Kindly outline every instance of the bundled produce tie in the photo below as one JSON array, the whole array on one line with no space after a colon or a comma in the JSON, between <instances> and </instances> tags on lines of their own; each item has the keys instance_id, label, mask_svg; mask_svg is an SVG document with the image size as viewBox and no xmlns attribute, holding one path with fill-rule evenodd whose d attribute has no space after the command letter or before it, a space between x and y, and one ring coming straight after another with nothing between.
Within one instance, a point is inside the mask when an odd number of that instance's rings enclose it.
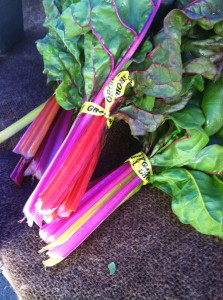
<instances>
[{"instance_id":1,"label":"bundled produce tie","mask_svg":"<svg viewBox=\"0 0 223 300\"><path fill-rule=\"evenodd\" d=\"M150 181L149 179L152 174L153 176L153 171L152 166L149 159L146 155L145 153L141 152L138 153L130 157L129 161L132 168L139 178L143 181L143 185L145 185L149 183Z\"/></svg>"},{"instance_id":2,"label":"bundled produce tie","mask_svg":"<svg viewBox=\"0 0 223 300\"><path fill-rule=\"evenodd\" d=\"M104 90L105 106L105 108L93 102L85 102L82 106L80 110L80 113L84 113L89 114L96 116L104 116L107 120L107 127L110 128L114 119L110 115L110 111L116 99L124 95L125 89L128 83L130 83L133 87L135 82L131 79L128 71L122 71L113 79L111 81L108 85Z\"/></svg>"}]
</instances>

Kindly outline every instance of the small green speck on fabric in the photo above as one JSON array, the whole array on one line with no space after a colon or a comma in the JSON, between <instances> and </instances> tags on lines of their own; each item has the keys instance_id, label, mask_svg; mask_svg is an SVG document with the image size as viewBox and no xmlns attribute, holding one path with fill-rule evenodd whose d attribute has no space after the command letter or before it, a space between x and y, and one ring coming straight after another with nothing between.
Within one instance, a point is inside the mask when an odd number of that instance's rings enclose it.
<instances>
[{"instance_id":1,"label":"small green speck on fabric","mask_svg":"<svg viewBox=\"0 0 223 300\"><path fill-rule=\"evenodd\" d=\"M116 264L113 262L112 262L108 264L108 268L111 276L112 275L116 272Z\"/></svg>"}]
</instances>

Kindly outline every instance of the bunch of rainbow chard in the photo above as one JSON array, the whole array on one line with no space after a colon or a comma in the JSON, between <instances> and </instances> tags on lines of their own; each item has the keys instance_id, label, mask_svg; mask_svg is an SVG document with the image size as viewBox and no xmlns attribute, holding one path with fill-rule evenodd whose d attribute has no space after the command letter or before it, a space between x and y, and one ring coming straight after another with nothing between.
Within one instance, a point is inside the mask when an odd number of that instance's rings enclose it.
<instances>
[{"instance_id":1,"label":"bunch of rainbow chard","mask_svg":"<svg viewBox=\"0 0 223 300\"><path fill-rule=\"evenodd\" d=\"M222 213L223 191L220 177L223 171L222 148L220 138L223 124L222 111L223 104L221 67L222 57L219 51L219 44L222 48L220 36L210 39L218 41L217 46L210 45L213 56L193 55L185 49L185 41L190 40L190 34L194 35L193 28L201 34L198 38L202 49L205 42L200 38L212 33L212 28L222 22L222 14L214 20L207 21L207 16L199 15L201 1L196 1L181 11L175 10L166 17L164 23L164 28L156 37L157 45L146 57L142 64L133 64L129 68L136 84L129 92L126 97L131 104L121 108L115 116L128 122L134 135L143 137L144 147L155 172L149 179L153 185L165 191L173 197L172 207L174 212L183 223L190 224L202 233L216 235L222 237ZM142 181L127 161L125 164L107 176L86 192L76 212L66 219L62 219L43 226L40 230L40 235L49 245L43 248L50 257L44 264L50 267L66 257L108 216L121 204L142 187ZM170 25L177 17L177 28L171 29ZM212 191L213 185L215 189L210 198L206 191ZM140 72L135 71L135 68L140 66ZM190 8L193 13L193 19L190 14ZM161 72L163 76L155 76ZM205 44L209 44L209 37ZM194 13L196 7L198 13Z\"/></svg>"},{"instance_id":2,"label":"bunch of rainbow chard","mask_svg":"<svg viewBox=\"0 0 223 300\"><path fill-rule=\"evenodd\" d=\"M149 182L173 196L173 210L183 223L190 223L200 232L222 236L222 212L219 208L222 204L221 174L222 170L222 148L221 144L223 120L222 76L223 56L223 4L221 0L174 1L176 8L165 17L162 29L157 33L155 27L160 28L159 12L163 13L160 1L147 1L125 0L125 6L121 0L80 1L64 0L43 0L47 19L45 25L49 28L49 32L43 40L38 41L37 46L44 59L44 71L48 76L48 82L56 81L58 86L55 92L55 99L63 109L59 109L53 96L53 105L57 111L52 119L51 129L38 137L40 141L35 153L30 154L23 149L32 148L32 128L39 128L42 121L35 120L15 149L24 156L12 176L20 183L22 174L33 174L41 180L23 208L30 226L34 222L41 226L40 235L49 245L45 247L50 257L46 265L53 265L62 260L72 251L113 211L133 194L141 188L142 180L128 162L87 189L89 181L99 158L111 113L118 120L123 119L129 124L132 134L142 141L142 147L151 164ZM123 70L128 78L121 93L117 93L118 84L112 94L114 100L108 109L104 100L108 95L109 87ZM55 149L50 142L51 131L59 133L60 124L64 124L64 132ZM103 111L100 116L81 110L82 105ZM67 134L72 115L69 110L74 109L81 109ZM212 203L203 187L209 187L213 196ZM51 153L45 160L48 150L47 144L51 144ZM216 164L205 163L211 161L216 157ZM43 220L48 224L41 227ZM211 176L203 172L217 174ZM152 23L153 31L149 30Z\"/></svg>"},{"instance_id":3,"label":"bunch of rainbow chard","mask_svg":"<svg viewBox=\"0 0 223 300\"><path fill-rule=\"evenodd\" d=\"M168 29L166 33L161 32L156 38L159 43L151 52L151 44L145 37L161 2L159 0L155 4L149 1L139 4L135 1L125 1L128 5L123 8L120 1L82 1L71 4L66 1L61 6L55 1L51 6L48 0L44 2L47 16L46 25L49 29L49 34L42 40L38 42L38 48L44 59L45 71L48 75L50 80L57 80L61 82L55 93L58 103L67 109L82 103L93 103L106 108L104 101L106 89L122 70L129 70L135 82L135 87L128 86L127 96L134 104L119 111L124 116L129 115L128 110L135 109L135 105L142 106L146 103L158 103L157 98L166 99L167 105L172 107L172 111L182 108L191 97L191 90L194 86L198 89L202 89L203 78L209 78L213 80L217 77L217 66L207 58L201 57L192 59L183 70L183 62L181 58L181 36L185 29L194 27L197 19L202 23L199 13L194 13L195 4L187 6L185 11L174 11L167 19L166 23L172 23L177 12L179 16L178 32L165 25ZM50 219L58 217L66 217L77 208L85 191L99 157L105 133L106 118L80 112L75 121L66 139L61 147L25 206L24 211L30 224L34 221L41 226L41 216ZM152 131L163 122L164 115L155 114L155 124ZM128 12L135 6L139 7L133 21ZM100 20L107 19L117 30L111 32L109 24L104 25ZM147 122L154 121L154 114L145 113ZM221 20L221 16L215 17L215 21L209 21L212 27ZM114 103L109 108L114 110L117 103L115 94ZM182 90L183 79L187 81L186 88ZM196 67L198 63L205 66L197 71ZM161 104L157 111L165 109L165 105ZM183 74L195 74L187 77L181 78ZM193 16L190 27L187 21ZM131 116L136 112L130 111ZM182 103L181 96L185 98ZM108 116L109 111L105 111Z\"/></svg>"}]
</instances>

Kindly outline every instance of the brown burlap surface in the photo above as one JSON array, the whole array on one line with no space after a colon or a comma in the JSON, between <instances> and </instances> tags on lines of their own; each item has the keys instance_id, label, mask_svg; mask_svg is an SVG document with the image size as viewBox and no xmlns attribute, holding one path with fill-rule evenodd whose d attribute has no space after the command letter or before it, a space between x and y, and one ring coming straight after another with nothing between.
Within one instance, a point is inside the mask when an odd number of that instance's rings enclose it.
<instances>
[{"instance_id":1,"label":"brown burlap surface","mask_svg":"<svg viewBox=\"0 0 223 300\"><path fill-rule=\"evenodd\" d=\"M171 211L169 197L159 191L148 186L144 188L114 213L67 259L55 267L45 270L42 264L44 255L40 255L36 252L45 244L39 240L37 227L30 228L24 223L17 223L22 217L22 207L35 185L30 178L25 181L23 187L18 187L9 179L9 175L17 161L17 156L10 151L20 136L18 135L0 146L0 255L5 269L18 295L23 299L45 299L49 300L60 299L160 299L223 299L222 266L222 241L214 237L201 235L189 226L181 224ZM27 0L24 7L25 13L25 38L6 55L0 58L0 130L23 115L49 96L52 91L44 85L46 79L42 74L42 61L35 48L34 41L44 35L45 30L40 27L43 16L38 0L32 2ZM112 127L97 171L98 175L122 162L126 157L138 150L138 144L129 138L129 131L121 122ZM115 274L110 277L107 265L112 261L116 263L117 270Z\"/></svg>"}]
</instances>

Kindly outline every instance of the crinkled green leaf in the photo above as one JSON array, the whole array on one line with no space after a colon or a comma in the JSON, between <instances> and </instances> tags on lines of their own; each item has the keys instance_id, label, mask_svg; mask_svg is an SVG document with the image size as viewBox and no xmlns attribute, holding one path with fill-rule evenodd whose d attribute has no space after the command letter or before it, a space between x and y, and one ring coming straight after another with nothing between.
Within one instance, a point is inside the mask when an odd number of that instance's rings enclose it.
<instances>
[{"instance_id":1,"label":"crinkled green leaf","mask_svg":"<svg viewBox=\"0 0 223 300\"><path fill-rule=\"evenodd\" d=\"M168 114L172 113L176 111L181 110L185 107L190 100L193 94L194 93L190 90L182 96L175 97L168 99L169 98L163 99L156 99L154 107L152 111L153 113L158 114L156 113Z\"/></svg>"},{"instance_id":2,"label":"crinkled green leaf","mask_svg":"<svg viewBox=\"0 0 223 300\"><path fill-rule=\"evenodd\" d=\"M198 75L184 75L183 79L182 80L182 89L181 94L184 95L186 93L193 87L199 91L200 92L202 92L204 89L204 80L200 74L196 74Z\"/></svg>"},{"instance_id":3,"label":"crinkled green leaf","mask_svg":"<svg viewBox=\"0 0 223 300\"><path fill-rule=\"evenodd\" d=\"M181 139L185 137L185 130L179 127L175 126L175 124L174 123L170 121L167 121L159 127L153 135L155 135L154 139L155 143L151 154L150 155L152 158L155 154L160 153L161 153L166 149L175 141L181 140Z\"/></svg>"},{"instance_id":4,"label":"crinkled green leaf","mask_svg":"<svg viewBox=\"0 0 223 300\"><path fill-rule=\"evenodd\" d=\"M59 37L52 33L48 33L44 39L38 41L37 45L39 52L43 55L44 59L44 73L58 81L67 82L62 86L64 91L65 86L68 85L70 86L65 89L70 91L78 90L74 92L73 100L78 93L81 95L83 92L83 81L80 72L79 64L72 54L65 48ZM69 100L67 105L65 101L60 101L64 109L71 109L71 104ZM72 107L76 106L79 100L75 100Z\"/></svg>"},{"instance_id":5,"label":"crinkled green leaf","mask_svg":"<svg viewBox=\"0 0 223 300\"><path fill-rule=\"evenodd\" d=\"M155 103L155 97L151 97L145 96L146 97L143 97L139 100L137 102L136 100L134 104L140 109L148 112L152 111L153 108Z\"/></svg>"},{"instance_id":6,"label":"crinkled green leaf","mask_svg":"<svg viewBox=\"0 0 223 300\"><path fill-rule=\"evenodd\" d=\"M138 71L142 71L146 70L149 66L150 62L149 62L145 60L146 56L152 49L152 45L150 41L147 40L143 41L137 50L134 54L132 58L122 67L122 70L124 70L128 69L130 73L136 70Z\"/></svg>"},{"instance_id":7,"label":"crinkled green leaf","mask_svg":"<svg viewBox=\"0 0 223 300\"><path fill-rule=\"evenodd\" d=\"M175 123L178 126L184 129L201 129L202 126L205 122L205 118L203 114L202 110L196 107L187 107L180 111L167 116L167 118L172 119Z\"/></svg>"},{"instance_id":8,"label":"crinkled green leaf","mask_svg":"<svg viewBox=\"0 0 223 300\"><path fill-rule=\"evenodd\" d=\"M213 29L214 25L223 20L223 1L221 0L214 0L216 1L210 0L196 0L188 4L184 9L184 10L188 17L197 21L197 24L206 30Z\"/></svg>"},{"instance_id":9,"label":"crinkled green leaf","mask_svg":"<svg viewBox=\"0 0 223 300\"><path fill-rule=\"evenodd\" d=\"M46 20L44 24L44 26L48 28L50 32L57 36L57 39L60 39L60 42L64 44L64 47L75 57L81 68L81 59L80 57L81 53L79 52L83 51L83 39L81 36L77 36L70 38L66 37L64 31L64 25L61 18L61 14L63 10L56 9L58 5L56 5L54 0L44 0L45 2L46 10L52 11L52 13L50 14L46 14ZM63 7L66 7L67 1L63 4ZM49 8L49 4L51 8L52 6L52 9ZM76 1L72 1L73 4Z\"/></svg>"},{"instance_id":10,"label":"crinkled green leaf","mask_svg":"<svg viewBox=\"0 0 223 300\"><path fill-rule=\"evenodd\" d=\"M78 3L72 5L63 12L62 18L65 28L65 33L67 37L73 37L87 32L91 30L97 37L107 52L109 52L112 60L116 63L122 58L134 40L134 35L130 28L132 24L131 21L127 26L123 26L120 21L116 12L116 8L119 13L121 6L116 0L113 8L112 1L106 1L108 0L92 1L82 0ZM133 0L131 1L127 1L126 4L134 5L135 10L140 14L144 15L143 11L147 11L146 16L139 21L138 26L143 27L152 9L151 5L147 0L145 5L140 5L140 3ZM126 20L127 23L130 20Z\"/></svg>"},{"instance_id":11,"label":"crinkled green leaf","mask_svg":"<svg viewBox=\"0 0 223 300\"><path fill-rule=\"evenodd\" d=\"M57 36L52 33L48 33L44 39L38 41L37 46L39 52L43 55L44 59L44 73L52 77L56 80L63 80L63 76L69 76L74 85L80 90L83 85L82 78L79 72L79 65L74 57L67 49Z\"/></svg>"},{"instance_id":12,"label":"crinkled green leaf","mask_svg":"<svg viewBox=\"0 0 223 300\"><path fill-rule=\"evenodd\" d=\"M175 168L173 169L165 170L160 174L151 176L150 180L155 187L157 187L167 193L173 198L172 203L172 207L173 211L178 217L182 223L191 225L198 231L204 234L214 235L223 238L223 182L213 177L198 171L191 171L181 168Z\"/></svg>"},{"instance_id":13,"label":"crinkled green leaf","mask_svg":"<svg viewBox=\"0 0 223 300\"><path fill-rule=\"evenodd\" d=\"M185 72L189 74L193 74L193 73L202 75L203 77L208 79L213 80L215 79L218 73L218 71L215 65L211 62L209 58L202 57L198 57L200 58L197 58L188 63L185 67Z\"/></svg>"},{"instance_id":14,"label":"crinkled green leaf","mask_svg":"<svg viewBox=\"0 0 223 300\"><path fill-rule=\"evenodd\" d=\"M132 73L133 78L135 81L135 85L134 89L136 93L143 92L148 96L164 98L170 98L179 94L181 90L182 62L181 64L180 48L179 44L176 40L166 39L156 48L148 55L146 61L151 62L149 67L147 70L138 72L137 71Z\"/></svg>"},{"instance_id":15,"label":"crinkled green leaf","mask_svg":"<svg viewBox=\"0 0 223 300\"><path fill-rule=\"evenodd\" d=\"M209 135L212 135L218 131L223 125L223 76L222 76L215 82L208 82L205 87L204 94L203 93L202 107L204 114L206 118L206 122L204 128L205 132Z\"/></svg>"},{"instance_id":16,"label":"crinkled green leaf","mask_svg":"<svg viewBox=\"0 0 223 300\"><path fill-rule=\"evenodd\" d=\"M56 35L63 45L64 50L73 56L76 71L73 78L78 88L78 95L85 98L90 99L97 94L108 75L121 60L144 27L154 8L152 1L142 0L98 0L43 0L46 12L46 20L45 24L49 29L51 34ZM198 24L207 30L217 26L222 21L222 17L216 7L221 7L219 0L209 5L216 16L212 16L206 6L211 0L203 0L203 4L197 0L187 6L184 11L174 10L165 18L163 36L156 48L144 59L146 55L151 49L151 45L146 38L133 56L123 67L139 71L135 78L135 86L132 101L140 101L139 107L145 107L142 100L148 97L163 98L166 105L162 112L168 113L184 107L189 98L185 91L182 87L181 39L189 29ZM202 83L197 78L193 80L193 86L201 90ZM160 113L163 108L156 104L152 113ZM72 91L64 83L59 89ZM52 77L63 82L63 76ZM56 55L52 54L52 65ZM179 99L180 95L187 96L183 99ZM170 4L170 0L164 0ZM48 72L49 77L53 76Z\"/></svg>"},{"instance_id":17,"label":"crinkled green leaf","mask_svg":"<svg viewBox=\"0 0 223 300\"><path fill-rule=\"evenodd\" d=\"M46 26L47 25L49 21L56 17L57 17L58 13L61 13L62 11L62 7L65 0L43 0L43 4L45 12L46 17L45 22Z\"/></svg>"},{"instance_id":18,"label":"crinkled green leaf","mask_svg":"<svg viewBox=\"0 0 223 300\"><path fill-rule=\"evenodd\" d=\"M206 147L199 152L195 157L193 157L187 166L193 169L199 170L204 172L213 173L223 173L223 147L220 146L216 144L214 144Z\"/></svg>"},{"instance_id":19,"label":"crinkled green leaf","mask_svg":"<svg viewBox=\"0 0 223 300\"><path fill-rule=\"evenodd\" d=\"M138 1L134 0L128 1L118 0L114 1L117 7L120 18L137 33L139 34L143 28L151 13L151 2L147 0L142 0Z\"/></svg>"},{"instance_id":20,"label":"crinkled green leaf","mask_svg":"<svg viewBox=\"0 0 223 300\"><path fill-rule=\"evenodd\" d=\"M214 29L215 33L221 37L223 37L223 21L222 21L218 23L214 26Z\"/></svg>"},{"instance_id":21,"label":"crinkled green leaf","mask_svg":"<svg viewBox=\"0 0 223 300\"><path fill-rule=\"evenodd\" d=\"M144 93L148 96L160 98L170 98L178 96L180 94L182 87L182 72L183 74L181 55L181 38L190 30L197 25L201 26L203 29L208 30L223 19L222 10L223 12L223 2L220 0L215 1L209 0L198 0L191 3L186 1L188 5L182 11L178 10L173 10L165 17L163 30L156 39L156 46L152 52L147 57L146 61L148 61L149 66L147 70L138 72L136 71L132 74L136 83L134 88L136 93ZM213 79L217 76L217 69L208 58L202 57L190 62L186 67L185 72L199 74L206 78Z\"/></svg>"},{"instance_id":22,"label":"crinkled green leaf","mask_svg":"<svg viewBox=\"0 0 223 300\"><path fill-rule=\"evenodd\" d=\"M201 151L202 148L206 146L209 140L207 135L202 131L194 129L188 129L185 134L182 138L173 142L166 150L161 153L155 154L151 159L151 163L154 165L166 167L182 166L188 163L192 159L190 158L194 156Z\"/></svg>"},{"instance_id":23,"label":"crinkled green leaf","mask_svg":"<svg viewBox=\"0 0 223 300\"><path fill-rule=\"evenodd\" d=\"M81 107L83 99L82 96L79 95L78 91L72 84L69 77L67 76L66 76L63 81L58 87L55 92L57 101L60 106L67 110L69 110L75 107Z\"/></svg>"},{"instance_id":24,"label":"crinkled green leaf","mask_svg":"<svg viewBox=\"0 0 223 300\"><path fill-rule=\"evenodd\" d=\"M148 53L152 50L152 43L150 41L147 40L143 41L137 50L134 54L130 61L133 62L137 63L137 65L142 62L143 62L144 65L144 62L145 58ZM132 69L132 66L131 67Z\"/></svg>"},{"instance_id":25,"label":"crinkled green leaf","mask_svg":"<svg viewBox=\"0 0 223 300\"><path fill-rule=\"evenodd\" d=\"M123 119L129 124L134 135L142 135L148 132L153 132L162 124L166 114L173 113L174 111L181 110L186 106L191 97L192 92L190 90L188 93L181 97L170 99L156 99L156 101L154 97L145 97L141 96L139 99L135 98L134 104L120 109L120 113L116 115L118 119ZM194 117L198 121L193 123L198 124L199 119L200 121L199 127L204 124L205 120L202 112L200 109L192 108L189 113L187 113L188 109L181 112L179 116L176 114L176 118L175 123L179 122L179 126L183 125L181 119L186 116L185 123L183 128L192 128L187 126L191 125L194 129L197 126L192 126L189 122L193 122ZM148 122L143 119L148 118ZM134 100L134 96L130 99ZM139 121L138 117L142 118ZM173 120L175 118L170 116ZM149 114L145 112L150 112ZM145 129L142 127L145 126ZM165 117L168 118L168 116Z\"/></svg>"},{"instance_id":26,"label":"crinkled green leaf","mask_svg":"<svg viewBox=\"0 0 223 300\"><path fill-rule=\"evenodd\" d=\"M223 57L223 37L216 35L212 36L211 37L209 32L209 38L201 38L201 33L199 37L200 38L195 39L196 33L195 33L190 36L186 37L188 38L184 38L182 46L182 52L188 52L194 56L195 57L205 57L209 59L212 63L215 62L220 61Z\"/></svg>"},{"instance_id":27,"label":"crinkled green leaf","mask_svg":"<svg viewBox=\"0 0 223 300\"><path fill-rule=\"evenodd\" d=\"M125 122L129 124L131 131L131 133L135 136L142 136L146 134L148 132L152 132L156 130L164 121L164 115L159 114L155 115L145 111L138 108L134 105L132 105L121 108L117 114L115 114L115 117L120 120L121 119L125 121Z\"/></svg>"},{"instance_id":28,"label":"crinkled green leaf","mask_svg":"<svg viewBox=\"0 0 223 300\"><path fill-rule=\"evenodd\" d=\"M182 134L178 137L175 136L175 132L173 131L174 134L171 140L171 134L169 140L172 143L170 144L165 143L165 147L159 150L155 155L151 157L151 163L154 165L166 167L182 166L188 163L191 159L193 157L202 150L202 148L206 146L209 140L208 136L204 132L201 127L205 120L201 110L195 107L188 107L183 110L179 112L166 116L166 118L172 119L177 127L182 129L180 133Z\"/></svg>"},{"instance_id":29,"label":"crinkled green leaf","mask_svg":"<svg viewBox=\"0 0 223 300\"><path fill-rule=\"evenodd\" d=\"M89 33L89 34L85 36L84 48L85 56L85 63L83 69L83 73L85 84L85 92L88 99L89 99L91 95L99 91L102 85L109 74L110 63L110 59L108 54L103 49L99 42L93 34Z\"/></svg>"}]
</instances>

